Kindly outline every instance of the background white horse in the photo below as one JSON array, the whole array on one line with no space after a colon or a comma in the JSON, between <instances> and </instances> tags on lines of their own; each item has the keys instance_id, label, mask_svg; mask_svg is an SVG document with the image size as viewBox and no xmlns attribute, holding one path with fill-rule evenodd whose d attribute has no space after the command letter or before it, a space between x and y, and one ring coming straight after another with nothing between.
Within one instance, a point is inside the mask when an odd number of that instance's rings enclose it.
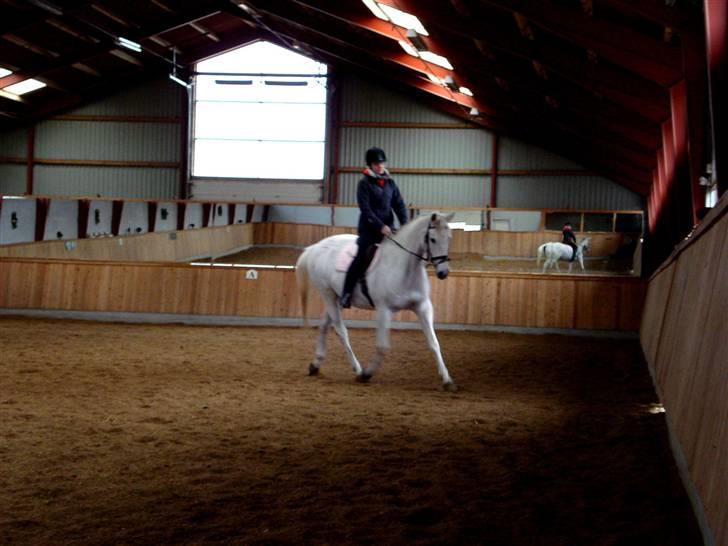
<instances>
[{"instance_id":1,"label":"background white horse","mask_svg":"<svg viewBox=\"0 0 728 546\"><path fill-rule=\"evenodd\" d=\"M572 256L572 247L563 243L555 242L542 244L538 247L537 256L537 267L539 267L541 259L545 257L545 261L543 271L545 273L548 267L554 267L560 272L560 268L558 262L560 260L565 260L569 261L568 273L572 272L573 261L570 261ZM579 262L582 271L585 270L583 259L584 252L588 251L590 247L590 237L582 239L577 245L575 260Z\"/></svg>"},{"instance_id":2,"label":"background white horse","mask_svg":"<svg viewBox=\"0 0 728 546\"><path fill-rule=\"evenodd\" d=\"M299 258L296 265L297 279L305 322L306 318L309 285L313 284L321 294L325 308L317 342L314 361L309 365L309 375L317 375L326 355L326 337L329 327L333 326L345 350L348 359L359 381L368 381L382 362L390 346L389 331L393 313L400 310L413 310L418 317L429 346L435 357L439 374L446 390L457 390L444 363L433 325L433 308L429 295L430 288L425 266L429 263L434 264L438 279L445 279L449 272L447 253L451 236L448 222L454 215L432 214L415 219L390 238L385 238L380 247L379 261L366 275L368 290L376 310L377 324L376 351L366 370L362 368L351 347L338 299L343 287L345 273L336 271L335 262L342 249L357 238L349 234L329 237L307 248ZM358 282L351 299L354 306L366 309L373 309L363 292Z\"/></svg>"}]
</instances>

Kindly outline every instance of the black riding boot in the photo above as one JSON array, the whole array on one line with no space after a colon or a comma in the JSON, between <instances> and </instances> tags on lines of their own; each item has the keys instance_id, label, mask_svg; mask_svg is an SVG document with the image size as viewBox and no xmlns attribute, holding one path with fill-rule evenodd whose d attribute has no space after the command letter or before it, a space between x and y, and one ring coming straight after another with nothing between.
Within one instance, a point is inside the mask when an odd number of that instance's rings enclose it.
<instances>
[{"instance_id":1,"label":"black riding boot","mask_svg":"<svg viewBox=\"0 0 728 546\"><path fill-rule=\"evenodd\" d=\"M339 301L342 308L351 308L352 293L357 282L363 274L366 266L366 261L369 245L365 245L360 242L357 254L347 270L342 294Z\"/></svg>"}]
</instances>

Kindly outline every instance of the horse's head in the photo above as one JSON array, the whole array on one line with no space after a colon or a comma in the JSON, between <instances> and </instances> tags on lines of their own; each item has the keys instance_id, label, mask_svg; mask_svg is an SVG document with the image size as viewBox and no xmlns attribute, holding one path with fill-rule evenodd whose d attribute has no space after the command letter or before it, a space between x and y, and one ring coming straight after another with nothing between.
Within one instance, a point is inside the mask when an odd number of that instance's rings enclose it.
<instances>
[{"instance_id":1,"label":"horse's head","mask_svg":"<svg viewBox=\"0 0 728 546\"><path fill-rule=\"evenodd\" d=\"M447 215L437 212L433 212L430 218L427 232L425 236L426 257L432 263L436 270L436 274L439 279L444 279L449 275L448 254L449 244L451 236L450 229L448 223L454 218L454 212Z\"/></svg>"},{"instance_id":2,"label":"horse's head","mask_svg":"<svg viewBox=\"0 0 728 546\"><path fill-rule=\"evenodd\" d=\"M590 251L591 247L591 240L588 236L581 241L581 242L579 246L582 248L582 252L585 253Z\"/></svg>"}]
</instances>

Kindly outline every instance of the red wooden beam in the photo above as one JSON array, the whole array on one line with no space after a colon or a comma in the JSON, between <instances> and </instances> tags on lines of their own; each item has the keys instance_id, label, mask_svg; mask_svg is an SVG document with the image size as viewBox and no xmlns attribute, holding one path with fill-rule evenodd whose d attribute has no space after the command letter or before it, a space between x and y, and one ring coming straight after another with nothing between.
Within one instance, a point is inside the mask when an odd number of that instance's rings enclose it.
<instances>
[{"instance_id":1,"label":"red wooden beam","mask_svg":"<svg viewBox=\"0 0 728 546\"><path fill-rule=\"evenodd\" d=\"M704 5L709 75L710 107L712 126L713 157L714 171L713 176L717 178L720 194L724 193L728 188L728 142L726 117L728 113L725 103L727 89L726 85L728 78L728 52L726 51L728 18L728 3L724 0L705 0Z\"/></svg>"},{"instance_id":2,"label":"red wooden beam","mask_svg":"<svg viewBox=\"0 0 728 546\"><path fill-rule=\"evenodd\" d=\"M684 80L670 89L671 103L671 112L673 144L675 167L675 179L678 189L678 205L689 211L689 215L681 212L681 217L689 216L691 227L697 222L697 212L700 207L695 205L699 202L699 188L697 180L692 180L688 160L688 139L689 133L688 128L687 85ZM687 226L682 225L683 229Z\"/></svg>"}]
</instances>

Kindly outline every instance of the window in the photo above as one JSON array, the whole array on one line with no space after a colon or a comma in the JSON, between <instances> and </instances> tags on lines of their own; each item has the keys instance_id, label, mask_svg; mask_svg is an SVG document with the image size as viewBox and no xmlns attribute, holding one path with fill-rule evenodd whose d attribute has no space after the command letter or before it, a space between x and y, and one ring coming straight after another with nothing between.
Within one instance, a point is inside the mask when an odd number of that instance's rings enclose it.
<instances>
[{"instance_id":1,"label":"window","mask_svg":"<svg viewBox=\"0 0 728 546\"><path fill-rule=\"evenodd\" d=\"M326 117L326 66L303 56L265 41L259 41L197 64L194 109L193 156L193 176L277 179L323 179Z\"/></svg>"},{"instance_id":2,"label":"window","mask_svg":"<svg viewBox=\"0 0 728 546\"><path fill-rule=\"evenodd\" d=\"M609 232L613 231L613 213L584 213L584 232Z\"/></svg>"},{"instance_id":3,"label":"window","mask_svg":"<svg viewBox=\"0 0 728 546\"><path fill-rule=\"evenodd\" d=\"M546 213L545 224L545 229L548 230L561 231L566 222L571 222L574 230L576 231L580 230L581 220L581 213L563 212L552 212L550 213Z\"/></svg>"}]
</instances>

